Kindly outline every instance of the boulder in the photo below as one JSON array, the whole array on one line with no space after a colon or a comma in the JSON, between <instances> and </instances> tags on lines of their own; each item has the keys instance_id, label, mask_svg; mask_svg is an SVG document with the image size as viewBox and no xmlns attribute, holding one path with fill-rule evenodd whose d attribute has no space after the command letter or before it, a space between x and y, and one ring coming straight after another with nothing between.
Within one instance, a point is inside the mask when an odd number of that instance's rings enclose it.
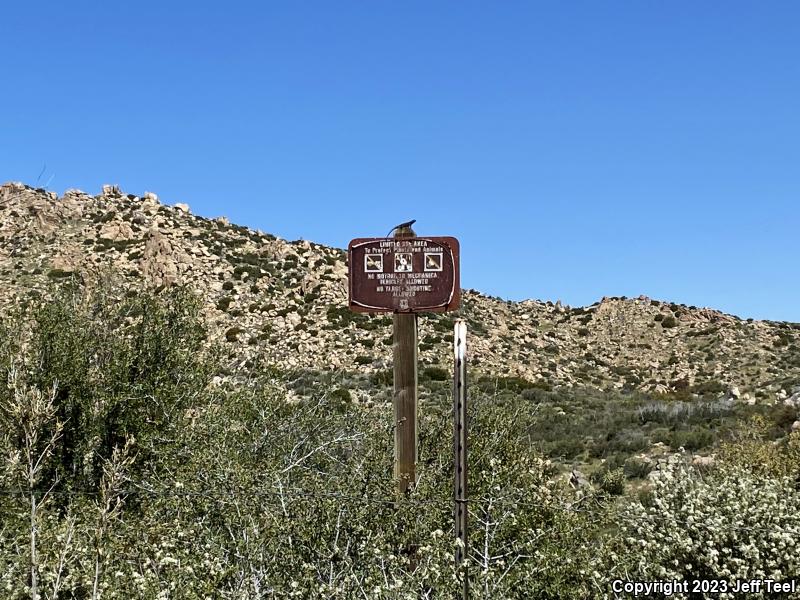
<instances>
[{"instance_id":1,"label":"boulder","mask_svg":"<svg viewBox=\"0 0 800 600\"><path fill-rule=\"evenodd\" d=\"M127 223L123 222L119 223L113 222L108 222L100 230L99 237L116 241L117 240L128 240L134 237L133 231Z\"/></svg>"},{"instance_id":2,"label":"boulder","mask_svg":"<svg viewBox=\"0 0 800 600\"><path fill-rule=\"evenodd\" d=\"M78 270L83 262L84 256L81 248L74 244L66 244L60 248L59 253L52 259L52 269L68 273L72 273Z\"/></svg>"},{"instance_id":3,"label":"boulder","mask_svg":"<svg viewBox=\"0 0 800 600\"><path fill-rule=\"evenodd\" d=\"M713 467L715 463L715 456L695 456L692 461L692 465L696 467L705 468Z\"/></svg>"},{"instance_id":4,"label":"boulder","mask_svg":"<svg viewBox=\"0 0 800 600\"><path fill-rule=\"evenodd\" d=\"M142 274L146 282L154 286L169 285L176 282L178 271L172 246L167 238L156 229L151 229L147 236L142 261Z\"/></svg>"},{"instance_id":5,"label":"boulder","mask_svg":"<svg viewBox=\"0 0 800 600\"><path fill-rule=\"evenodd\" d=\"M20 182L9 181L2 184L2 189L18 192L24 191L27 187L26 185Z\"/></svg>"}]
</instances>

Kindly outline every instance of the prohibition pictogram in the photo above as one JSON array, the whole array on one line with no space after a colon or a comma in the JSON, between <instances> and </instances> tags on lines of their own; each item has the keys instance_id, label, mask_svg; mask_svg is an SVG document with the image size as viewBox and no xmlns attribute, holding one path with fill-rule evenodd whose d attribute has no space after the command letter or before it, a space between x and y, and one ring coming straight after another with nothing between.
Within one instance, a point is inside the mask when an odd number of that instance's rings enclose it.
<instances>
[{"instance_id":1,"label":"prohibition pictogram","mask_svg":"<svg viewBox=\"0 0 800 600\"><path fill-rule=\"evenodd\" d=\"M395 253L395 265L394 272L413 272L412 253Z\"/></svg>"},{"instance_id":2,"label":"prohibition pictogram","mask_svg":"<svg viewBox=\"0 0 800 600\"><path fill-rule=\"evenodd\" d=\"M426 252L424 255L424 272L438 272L442 271L443 259L443 253L441 252L432 253Z\"/></svg>"},{"instance_id":3,"label":"prohibition pictogram","mask_svg":"<svg viewBox=\"0 0 800 600\"><path fill-rule=\"evenodd\" d=\"M383 256L379 254L365 254L365 272L383 272Z\"/></svg>"}]
</instances>

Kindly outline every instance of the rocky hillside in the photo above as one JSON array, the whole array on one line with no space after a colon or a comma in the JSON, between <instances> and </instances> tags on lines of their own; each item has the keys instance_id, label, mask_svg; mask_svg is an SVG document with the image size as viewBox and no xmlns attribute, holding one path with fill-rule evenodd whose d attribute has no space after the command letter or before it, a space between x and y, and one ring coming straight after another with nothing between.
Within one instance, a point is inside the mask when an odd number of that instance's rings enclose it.
<instances>
[{"instance_id":1,"label":"rocky hillside","mask_svg":"<svg viewBox=\"0 0 800 600\"><path fill-rule=\"evenodd\" d=\"M107 185L97 196L70 189L62 196L16 183L0 185L0 305L2 309L46 291L48 281L76 275L85 279L112 267L133 293L142 286L190 285L201 294L213 335L229 349L230 360L241 366L259 352L283 369L343 370L365 372L387 370L391 359L391 317L354 314L347 309L346 252L305 241L290 242L260 231L229 223L226 218L208 219L193 215L186 204L164 205L152 192L140 197ZM800 324L745 320L716 311L645 298L605 298L591 306L573 308L549 301L508 302L465 289L460 314L428 315L420 317L420 344L422 365L449 366L452 319L458 315L469 320L473 366L482 373L521 377L540 386L582 386L734 396L748 402L780 402L800 404Z\"/></svg>"}]
</instances>

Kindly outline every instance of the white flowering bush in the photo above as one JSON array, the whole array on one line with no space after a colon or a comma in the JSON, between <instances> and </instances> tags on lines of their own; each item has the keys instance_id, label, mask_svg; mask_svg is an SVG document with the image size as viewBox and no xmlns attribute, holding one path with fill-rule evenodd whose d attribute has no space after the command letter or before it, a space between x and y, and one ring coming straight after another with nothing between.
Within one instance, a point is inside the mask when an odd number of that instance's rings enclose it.
<instances>
[{"instance_id":1,"label":"white flowering bush","mask_svg":"<svg viewBox=\"0 0 800 600\"><path fill-rule=\"evenodd\" d=\"M659 580L723 579L727 581L761 579L787 580L800 574L800 495L794 477L762 476L741 465L726 465L713 474L701 477L689 467L676 463L656 478L649 501L630 504L622 514L622 540L627 558L630 562L630 579ZM715 594L707 597L735 597Z\"/></svg>"}]
</instances>

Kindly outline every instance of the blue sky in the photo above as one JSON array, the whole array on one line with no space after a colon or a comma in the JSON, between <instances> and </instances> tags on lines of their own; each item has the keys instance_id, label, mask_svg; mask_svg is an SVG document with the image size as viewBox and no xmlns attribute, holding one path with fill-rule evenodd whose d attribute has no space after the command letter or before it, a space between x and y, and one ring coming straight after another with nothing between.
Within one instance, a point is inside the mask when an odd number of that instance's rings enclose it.
<instances>
[{"instance_id":1,"label":"blue sky","mask_svg":"<svg viewBox=\"0 0 800 600\"><path fill-rule=\"evenodd\" d=\"M73 186L96 194L103 183L115 183L131 194L154 190L165 203L188 202L197 215L219 216L290 239L301 238L344 248L352 237L384 235L394 224L416 217L418 235L454 235L462 241L462 286L509 299L538 298L585 306L605 295L648 296L693 305L713 307L745 317L800 321L800 35L800 4L788 2L322 2L76 2L6 2L0 39L0 180L19 180L61 192Z\"/></svg>"}]
</instances>

